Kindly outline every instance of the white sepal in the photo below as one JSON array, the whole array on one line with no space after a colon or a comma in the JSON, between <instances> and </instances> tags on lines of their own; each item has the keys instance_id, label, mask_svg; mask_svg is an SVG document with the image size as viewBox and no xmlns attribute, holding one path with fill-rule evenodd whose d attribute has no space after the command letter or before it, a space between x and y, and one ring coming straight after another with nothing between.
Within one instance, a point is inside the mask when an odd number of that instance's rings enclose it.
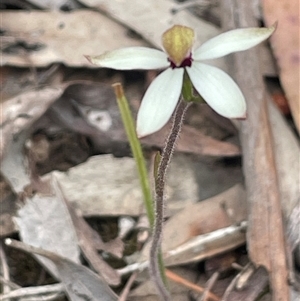
<instances>
[{"instance_id":1,"label":"white sepal","mask_svg":"<svg viewBox=\"0 0 300 301\"><path fill-rule=\"evenodd\" d=\"M86 56L92 63L101 67L110 68L118 70L124 70L143 69L147 70L165 68L169 66L170 64L167 59L167 55L162 51L154 49L143 47L127 47L129 48L124 48L106 52L101 55L97 56Z\"/></svg>"},{"instance_id":2,"label":"white sepal","mask_svg":"<svg viewBox=\"0 0 300 301\"><path fill-rule=\"evenodd\" d=\"M253 47L270 37L270 35L275 31L275 26L268 28L253 28L237 29L226 32L219 35L209 40L200 46L195 52L193 56L194 60L202 60L218 58L234 52L246 50Z\"/></svg>"},{"instance_id":3,"label":"white sepal","mask_svg":"<svg viewBox=\"0 0 300 301\"><path fill-rule=\"evenodd\" d=\"M186 69L192 83L197 91L204 99L211 108L221 115L228 118L245 118L246 112L246 103L243 95L240 89L230 76L223 71L215 67L204 64L198 62L194 62L192 67Z\"/></svg>"},{"instance_id":4,"label":"white sepal","mask_svg":"<svg viewBox=\"0 0 300 301\"><path fill-rule=\"evenodd\" d=\"M169 68L156 77L147 90L143 98L137 117L137 133L139 137L143 137L153 133L159 130L167 123L175 109L181 92L182 87L184 68L173 69Z\"/></svg>"}]
</instances>

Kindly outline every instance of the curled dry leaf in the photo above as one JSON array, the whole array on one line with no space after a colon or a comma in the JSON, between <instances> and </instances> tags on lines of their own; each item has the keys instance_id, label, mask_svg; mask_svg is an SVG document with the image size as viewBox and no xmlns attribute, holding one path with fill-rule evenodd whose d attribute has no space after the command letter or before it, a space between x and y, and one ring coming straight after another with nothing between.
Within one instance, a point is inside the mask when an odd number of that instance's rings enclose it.
<instances>
[{"instance_id":1,"label":"curled dry leaf","mask_svg":"<svg viewBox=\"0 0 300 301\"><path fill-rule=\"evenodd\" d=\"M24 187L30 183L30 176L26 161L23 155L23 150L24 144L31 131L31 125L48 109L50 105L56 101L58 97L62 94L66 85L61 85L56 87L47 87L39 90L29 91L7 100L1 104L0 125L0 134L2 141L0 148L1 172L16 193L19 193L23 191Z\"/></svg>"}]
</instances>

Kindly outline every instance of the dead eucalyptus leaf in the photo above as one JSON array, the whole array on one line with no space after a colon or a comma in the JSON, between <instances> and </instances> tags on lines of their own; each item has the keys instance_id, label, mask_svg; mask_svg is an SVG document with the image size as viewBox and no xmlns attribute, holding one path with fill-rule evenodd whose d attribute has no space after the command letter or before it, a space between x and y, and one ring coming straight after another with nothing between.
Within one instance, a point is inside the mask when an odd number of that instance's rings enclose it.
<instances>
[{"instance_id":1,"label":"dead eucalyptus leaf","mask_svg":"<svg viewBox=\"0 0 300 301\"><path fill-rule=\"evenodd\" d=\"M229 142L224 141L220 141L204 134L200 131L192 127L187 125L183 125L180 137L175 147L176 151L184 152L188 153L197 154L220 157L231 157L240 155L240 151L239 147ZM157 133L153 134L141 139L141 143L148 145L153 145L163 147L165 140L170 129L168 124Z\"/></svg>"},{"instance_id":2,"label":"dead eucalyptus leaf","mask_svg":"<svg viewBox=\"0 0 300 301\"><path fill-rule=\"evenodd\" d=\"M122 254L124 247L121 240L119 246L118 244L119 249L112 250L108 248L106 243L104 243L98 233L90 227L86 221L74 209L64 195L64 201L68 210L74 226L77 236L79 245L85 257L90 264L94 269L97 272L111 285L116 285L120 284L120 277L115 270L106 263L101 257L96 250L112 251L112 254ZM116 243L114 247L117 247Z\"/></svg>"}]
</instances>

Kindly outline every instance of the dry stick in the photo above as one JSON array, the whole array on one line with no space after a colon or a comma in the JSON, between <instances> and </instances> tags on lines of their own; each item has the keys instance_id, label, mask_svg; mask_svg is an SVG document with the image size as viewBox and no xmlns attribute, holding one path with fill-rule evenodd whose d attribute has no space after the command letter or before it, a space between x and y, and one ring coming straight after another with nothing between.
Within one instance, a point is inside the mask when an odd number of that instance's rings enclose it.
<instances>
[{"instance_id":1,"label":"dry stick","mask_svg":"<svg viewBox=\"0 0 300 301\"><path fill-rule=\"evenodd\" d=\"M210 297L210 291L215 284L220 275L220 273L219 272L215 272L210 278L207 282L207 284L202 296L201 297L199 300L200 301L208 301Z\"/></svg>"},{"instance_id":2,"label":"dry stick","mask_svg":"<svg viewBox=\"0 0 300 301\"><path fill-rule=\"evenodd\" d=\"M8 266L6 255L3 248L3 244L4 243L0 242L0 260L2 268L2 272L4 279L9 281L10 279L9 267ZM10 288L9 286L3 284L3 293L9 293L11 289Z\"/></svg>"},{"instance_id":3,"label":"dry stick","mask_svg":"<svg viewBox=\"0 0 300 301\"><path fill-rule=\"evenodd\" d=\"M171 300L171 296L165 285L160 273L158 261L158 256L160 248L162 235L162 231L164 218L164 192L166 172L172 157L177 139L179 136L185 114L188 108L190 103L180 101L176 109L174 116L172 128L168 137L164 148L162 154L160 162L158 167L156 183L155 188L156 197L155 198L155 212L156 214L154 227L153 232L153 237L152 244L150 250L150 270L151 276L160 294L163 298L163 300L167 301Z\"/></svg>"},{"instance_id":4,"label":"dry stick","mask_svg":"<svg viewBox=\"0 0 300 301\"><path fill-rule=\"evenodd\" d=\"M134 282L137 277L138 273L139 272L134 272L130 277L125 286L120 296L119 297L118 301L126 301L128 295L130 291L130 289Z\"/></svg>"},{"instance_id":5,"label":"dry stick","mask_svg":"<svg viewBox=\"0 0 300 301\"><path fill-rule=\"evenodd\" d=\"M198 293L199 293L203 294L205 290L206 289L189 281L176 274L170 270L166 269L166 274L169 279L194 291ZM212 292L208 292L209 301L219 301L222 299L219 297Z\"/></svg>"},{"instance_id":6,"label":"dry stick","mask_svg":"<svg viewBox=\"0 0 300 301\"><path fill-rule=\"evenodd\" d=\"M0 295L2 301L6 300L10 298L17 298L35 296L39 295L40 301L42 297L49 297L47 296L43 296L41 295L47 294L51 294L51 298L53 294L57 295L61 293L64 293L64 288L63 284L59 283L57 284L45 285L37 287L28 287L20 288L16 290L9 292L10 293Z\"/></svg>"},{"instance_id":7,"label":"dry stick","mask_svg":"<svg viewBox=\"0 0 300 301\"><path fill-rule=\"evenodd\" d=\"M22 287L18 285L11 281L6 279L2 276L0 274L0 283L4 284L8 286L13 290L15 290L20 288Z\"/></svg>"}]
</instances>

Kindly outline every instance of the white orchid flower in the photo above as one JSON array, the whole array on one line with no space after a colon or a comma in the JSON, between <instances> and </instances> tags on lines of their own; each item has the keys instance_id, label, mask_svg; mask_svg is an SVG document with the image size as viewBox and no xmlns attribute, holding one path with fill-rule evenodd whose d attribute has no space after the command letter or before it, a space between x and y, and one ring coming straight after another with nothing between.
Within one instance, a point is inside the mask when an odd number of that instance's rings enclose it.
<instances>
[{"instance_id":1,"label":"white orchid flower","mask_svg":"<svg viewBox=\"0 0 300 301\"><path fill-rule=\"evenodd\" d=\"M141 137L151 134L159 130L167 123L175 109L182 90L184 72L186 71L194 87L212 109L221 115L228 118L245 118L246 110L246 103L243 94L232 78L223 71L215 67L202 63L202 61L221 57L234 52L246 50L267 39L275 31L275 26L268 28L249 28L232 30L221 34L204 43L196 51L192 50L195 35L193 29L179 25L175 25L163 34L162 41L164 51L143 47L131 47L110 51L95 57L87 57L92 63L102 67L123 70L141 69L148 70L167 68L161 74L156 77L147 90L143 98L137 117L137 135Z\"/></svg>"}]
</instances>

